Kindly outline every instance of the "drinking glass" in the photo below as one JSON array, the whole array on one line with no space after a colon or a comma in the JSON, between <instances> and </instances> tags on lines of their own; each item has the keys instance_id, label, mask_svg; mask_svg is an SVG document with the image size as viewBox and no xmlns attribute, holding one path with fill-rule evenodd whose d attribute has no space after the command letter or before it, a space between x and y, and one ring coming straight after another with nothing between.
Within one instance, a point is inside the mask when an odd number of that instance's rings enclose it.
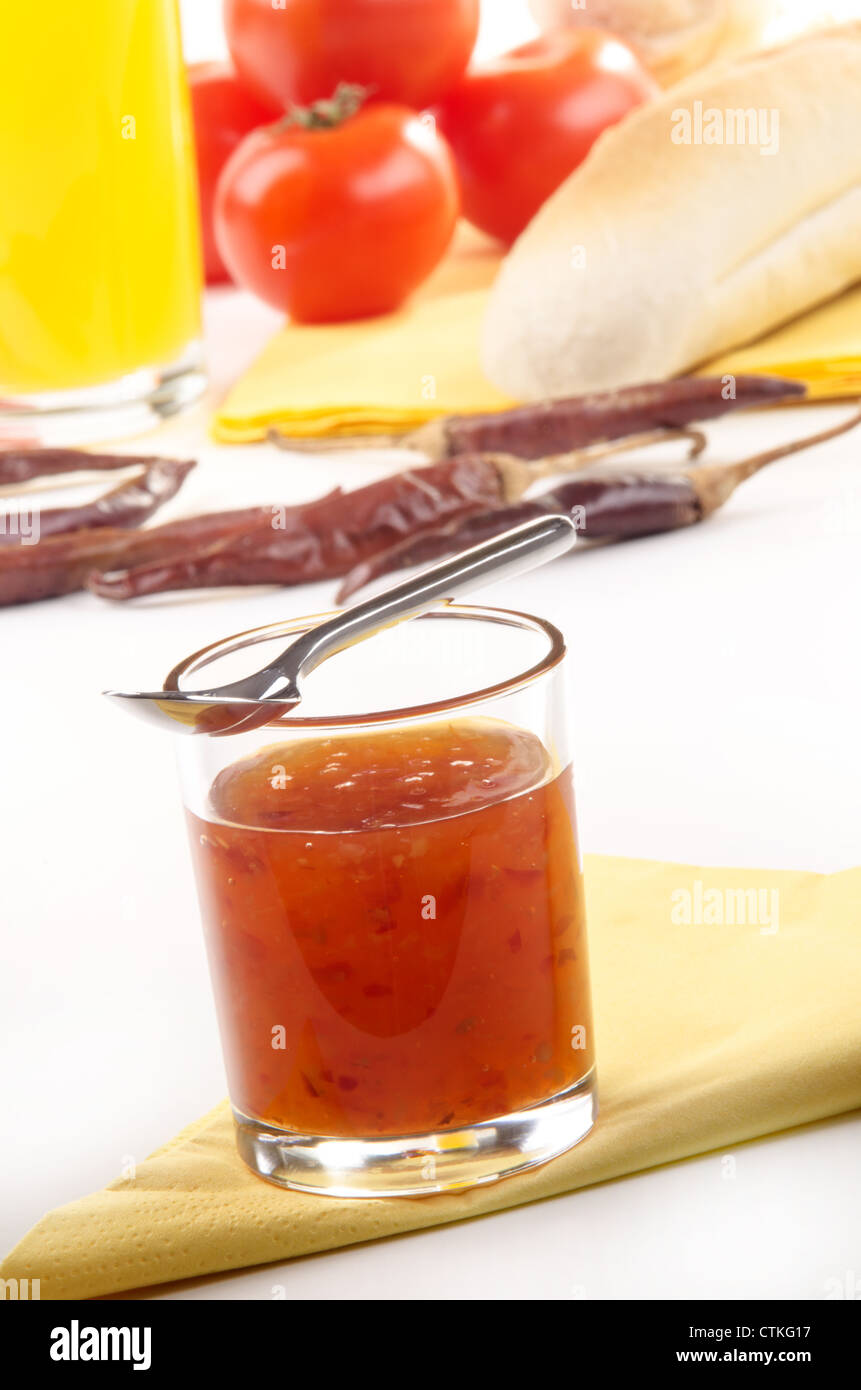
<instances>
[{"instance_id":1,"label":"drinking glass","mask_svg":"<svg viewBox=\"0 0 861 1390\"><path fill-rule=\"evenodd\" d=\"M0 7L0 436L38 443L75 443L134 431L196 398L204 386L199 342L201 271L194 152L176 0L40 0L34 4L9 1Z\"/></svg>"},{"instance_id":2,"label":"drinking glass","mask_svg":"<svg viewBox=\"0 0 861 1390\"><path fill-rule=\"evenodd\" d=\"M594 1060L581 872L564 714L562 635L548 621L507 610L452 605L376 636L332 658L309 677L301 706L261 730L232 736L184 735L176 739L192 850L240 1155L260 1177L302 1191L351 1196L420 1195L491 1182L559 1155L588 1133L595 1113ZM237 678L262 665L320 616L246 632L197 653L171 672L167 688L201 688Z\"/></svg>"}]
</instances>

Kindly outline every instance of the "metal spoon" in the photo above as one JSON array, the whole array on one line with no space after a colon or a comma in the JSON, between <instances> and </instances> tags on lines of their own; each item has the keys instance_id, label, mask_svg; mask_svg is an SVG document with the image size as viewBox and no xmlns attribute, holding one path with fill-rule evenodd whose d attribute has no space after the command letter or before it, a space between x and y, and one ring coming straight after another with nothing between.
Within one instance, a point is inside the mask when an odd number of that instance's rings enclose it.
<instances>
[{"instance_id":1,"label":"metal spoon","mask_svg":"<svg viewBox=\"0 0 861 1390\"><path fill-rule=\"evenodd\" d=\"M296 638L278 657L260 670L240 680L207 691L103 692L122 707L164 727L169 722L175 732L223 735L249 731L283 715L301 702L301 680L329 657L382 630L460 596L490 580L512 578L568 551L578 538L577 527L566 515L553 515L515 527L346 610Z\"/></svg>"}]
</instances>

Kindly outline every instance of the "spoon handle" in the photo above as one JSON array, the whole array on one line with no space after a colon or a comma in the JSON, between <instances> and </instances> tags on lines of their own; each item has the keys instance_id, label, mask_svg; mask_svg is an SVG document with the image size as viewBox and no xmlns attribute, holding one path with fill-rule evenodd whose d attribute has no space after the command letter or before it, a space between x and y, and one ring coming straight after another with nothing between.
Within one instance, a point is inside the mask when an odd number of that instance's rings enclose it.
<instances>
[{"instance_id":1,"label":"spoon handle","mask_svg":"<svg viewBox=\"0 0 861 1390\"><path fill-rule=\"evenodd\" d=\"M568 551L577 539L577 528L569 516L552 515L522 524L424 571L348 609L303 635L265 669L269 674L293 682L312 671L321 662L359 640L450 600L463 596L488 582L516 577Z\"/></svg>"}]
</instances>

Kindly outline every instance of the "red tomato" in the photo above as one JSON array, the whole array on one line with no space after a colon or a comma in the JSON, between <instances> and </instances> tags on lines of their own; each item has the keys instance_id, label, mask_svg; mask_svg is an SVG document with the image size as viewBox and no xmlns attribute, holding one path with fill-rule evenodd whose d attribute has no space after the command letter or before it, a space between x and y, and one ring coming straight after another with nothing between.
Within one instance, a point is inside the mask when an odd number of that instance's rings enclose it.
<instances>
[{"instance_id":1,"label":"red tomato","mask_svg":"<svg viewBox=\"0 0 861 1390\"><path fill-rule=\"evenodd\" d=\"M273 118L273 108L264 106L241 85L229 63L205 63L190 66L188 72L196 140L200 206L205 271L207 283L223 282L230 278L217 249L214 236L213 217L216 183L226 161L245 135Z\"/></svg>"},{"instance_id":2,"label":"red tomato","mask_svg":"<svg viewBox=\"0 0 861 1390\"><path fill-rule=\"evenodd\" d=\"M449 149L428 120L401 106L378 104L366 108L330 128L309 129L284 122L258 130L245 139L228 162L219 181L216 202L216 234L223 259L236 281L300 322L337 321L379 314L395 309L438 263L451 240L459 210L457 178Z\"/></svg>"},{"instance_id":3,"label":"red tomato","mask_svg":"<svg viewBox=\"0 0 861 1390\"><path fill-rule=\"evenodd\" d=\"M228 44L239 74L260 99L287 107L327 98L341 81L371 87L374 97L420 108L442 97L464 72L476 40L480 0L279 0L224 0L224 21Z\"/></svg>"},{"instance_id":4,"label":"red tomato","mask_svg":"<svg viewBox=\"0 0 861 1390\"><path fill-rule=\"evenodd\" d=\"M619 40L598 30L579 29L548 34L467 73L434 113L453 148L458 167L465 216L480 228L510 244L559 185L580 164L600 133L659 90L630 47Z\"/></svg>"}]
</instances>

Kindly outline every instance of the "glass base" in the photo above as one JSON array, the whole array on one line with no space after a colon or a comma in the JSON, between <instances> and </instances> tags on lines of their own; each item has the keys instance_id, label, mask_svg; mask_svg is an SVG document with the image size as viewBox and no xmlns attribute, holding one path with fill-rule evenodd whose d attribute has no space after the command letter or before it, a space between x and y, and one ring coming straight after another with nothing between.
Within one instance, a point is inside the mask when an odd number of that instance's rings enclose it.
<instances>
[{"instance_id":1,"label":"glass base","mask_svg":"<svg viewBox=\"0 0 861 1390\"><path fill-rule=\"evenodd\" d=\"M570 1149L589 1133L597 1113L594 1070L572 1088L536 1106L467 1128L430 1134L368 1139L342 1139L301 1135L269 1126L234 1109L238 1150L244 1162L260 1177L278 1185L304 1192L341 1197L420 1196L459 1190L496 1181L543 1163Z\"/></svg>"},{"instance_id":2,"label":"glass base","mask_svg":"<svg viewBox=\"0 0 861 1390\"><path fill-rule=\"evenodd\" d=\"M169 366L142 368L110 382L91 387L21 396L4 396L0 387L0 446L14 442L20 447L73 447L145 432L164 418L185 409L198 400L206 388L201 343L196 340Z\"/></svg>"}]
</instances>

